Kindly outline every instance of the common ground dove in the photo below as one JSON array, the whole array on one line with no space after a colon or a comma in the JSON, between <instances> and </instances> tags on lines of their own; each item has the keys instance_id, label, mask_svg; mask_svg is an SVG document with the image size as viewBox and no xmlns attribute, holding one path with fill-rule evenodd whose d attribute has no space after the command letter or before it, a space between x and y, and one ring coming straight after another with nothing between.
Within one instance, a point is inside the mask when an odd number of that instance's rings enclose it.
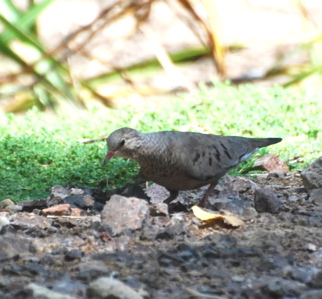
<instances>
[{"instance_id":1,"label":"common ground dove","mask_svg":"<svg viewBox=\"0 0 322 299\"><path fill-rule=\"evenodd\" d=\"M128 128L122 128L111 133L107 139L108 152L104 161L107 162L113 157L120 157L134 159L139 163L140 167L139 176L163 186L170 192L170 195L164 202L168 204L178 196L179 190L188 190L198 188L205 185L210 184L198 206L204 206L207 202L208 197L211 193L221 177L225 175L228 171L247 159L259 148L280 142L282 138L251 138L232 136L225 136L188 132L167 131L154 133L141 133L134 129Z\"/></svg>"}]
</instances>

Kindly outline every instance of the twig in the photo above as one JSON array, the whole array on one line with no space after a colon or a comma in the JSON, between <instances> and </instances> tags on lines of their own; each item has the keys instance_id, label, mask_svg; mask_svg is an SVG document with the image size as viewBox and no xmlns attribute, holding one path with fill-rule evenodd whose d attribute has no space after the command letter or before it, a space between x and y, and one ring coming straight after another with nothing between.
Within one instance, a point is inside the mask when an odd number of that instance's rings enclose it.
<instances>
[{"instance_id":1,"label":"twig","mask_svg":"<svg viewBox=\"0 0 322 299\"><path fill-rule=\"evenodd\" d=\"M90 139L85 139L87 138L83 139L78 139L77 141L81 143L87 144L92 143L99 141L105 141L107 137L100 137L102 138Z\"/></svg>"}]
</instances>

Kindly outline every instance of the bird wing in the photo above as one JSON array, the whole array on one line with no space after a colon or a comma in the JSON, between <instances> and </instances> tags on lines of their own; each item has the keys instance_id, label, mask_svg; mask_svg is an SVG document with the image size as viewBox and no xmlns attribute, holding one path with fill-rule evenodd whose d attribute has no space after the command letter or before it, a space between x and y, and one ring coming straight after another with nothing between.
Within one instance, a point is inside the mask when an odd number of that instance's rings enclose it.
<instances>
[{"instance_id":1,"label":"bird wing","mask_svg":"<svg viewBox=\"0 0 322 299\"><path fill-rule=\"evenodd\" d=\"M190 135L184 143L183 141L180 156L180 164L184 165L186 175L199 181L210 181L216 179L218 179L224 175L230 170L249 157L256 151L256 148L250 146L247 139L236 137L229 137L210 135L197 134L195 135Z\"/></svg>"}]
</instances>

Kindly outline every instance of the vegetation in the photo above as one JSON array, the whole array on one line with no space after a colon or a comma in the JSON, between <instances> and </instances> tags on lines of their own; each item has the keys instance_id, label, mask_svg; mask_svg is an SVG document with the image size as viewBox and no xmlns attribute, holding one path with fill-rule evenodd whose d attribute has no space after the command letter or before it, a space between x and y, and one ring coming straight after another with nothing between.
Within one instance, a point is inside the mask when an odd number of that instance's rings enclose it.
<instances>
[{"instance_id":1,"label":"vegetation","mask_svg":"<svg viewBox=\"0 0 322 299\"><path fill-rule=\"evenodd\" d=\"M87 111L77 111L56 115L44 114L35 110L30 111L24 116L2 115L0 119L0 151L2 155L0 162L0 199L9 198L16 200L34 199L46 196L50 188L55 184L95 187L102 181L108 181L108 188L113 188L133 180L138 168L135 162L119 159L112 159L108 165L101 165L106 153L105 142L86 144L77 141L84 138L94 138L106 136L117 128L125 126L134 127L144 132L166 130L196 131L227 135L238 135L258 137L283 137L284 141L267 149L263 149L259 154L274 152L286 160L293 169L303 168L311 161L321 155L322 141L321 135L322 129L322 104L317 95L294 91L280 87L264 89L250 85L241 85L235 88L229 84L215 83L212 89L201 88L198 92L182 96L180 100L176 99L165 100L161 105L159 101L150 101L144 105L143 109L137 105L115 110L105 108L97 103L90 103ZM300 156L305 162L299 165L294 162L294 156ZM246 169L244 164L240 169Z\"/></svg>"},{"instance_id":2,"label":"vegetation","mask_svg":"<svg viewBox=\"0 0 322 299\"><path fill-rule=\"evenodd\" d=\"M216 30L214 5L210 3L201 1L200 3L204 8L204 12L208 11L206 20L200 17L195 7L187 0L174 1L169 7L174 13L184 19L188 26L200 41L200 45L198 49L191 48L169 53L157 41L155 34L148 24L148 20L152 6L156 0L135 3L131 1L127 4L120 0L106 6L92 22L71 32L52 49L45 45L38 33L37 26L38 18L48 6L56 0L28 1L24 9L13 0L4 0L0 5L0 57L5 57L8 70L0 79L0 90L3 98L9 102L4 108L6 112L16 112L23 111L35 106L42 110L46 109L55 110L70 105L82 106L86 97L90 96L102 102L107 106L113 106L111 99L124 94L124 85L113 95L104 95L98 92L98 85L112 81L125 82L131 89L135 89L139 94L146 93L147 87L139 88L129 74L137 74L136 70L140 69L141 74L158 71L162 68L177 81L178 74L172 62L178 63L206 55L211 56L220 77L224 77L225 73L224 60L224 48L220 43ZM137 33L143 34L155 49L155 57L133 63L127 66L122 66L115 64L115 54L121 51L117 45L124 44ZM103 57L95 56L91 50L95 47L91 44L96 35L126 18L131 18L133 22L132 26L127 22L124 27L129 30L113 39L113 45L108 45L108 59L105 52ZM68 64L68 60L76 54L84 60L97 62L104 71L90 78L76 77ZM149 88L149 93L163 93L167 91ZM192 84L185 81L181 87L186 88Z\"/></svg>"},{"instance_id":3,"label":"vegetation","mask_svg":"<svg viewBox=\"0 0 322 299\"><path fill-rule=\"evenodd\" d=\"M0 57L4 60L0 80L0 98L2 108L8 112L17 112L26 110L35 105L40 110L56 110L67 105L83 106L85 98L92 97L109 106L113 105L112 98L129 97L134 93L139 95L168 93L172 91L146 85L139 79L150 77L163 69L173 80L175 88L189 90L195 84L180 73L176 66L206 56L211 57L219 78L225 81L227 72L225 61L226 52L241 50L249 45L223 45L218 18L221 12L219 2L202 0L196 1L181 0L173 1L163 1L178 19L182 21L200 42L199 45L179 49L169 52L158 40L158 34L151 25L151 10L158 0L126 2L119 0L105 6L92 22L69 33L60 41L54 41L55 46L45 44L37 30L39 16L56 0L26 1L25 7L13 0L2 0L0 4ZM265 74L256 79L270 78L274 76L286 76L286 85L294 84L310 77L318 81L321 79L322 65L320 56L322 35L318 34L311 40L283 53ZM142 40L146 42L153 51L154 57L137 58L137 51L133 50L133 57L128 65L116 63L117 57L131 55L125 51L130 40L139 36L145 36ZM109 42L105 41L109 53L100 56L95 49L96 39L102 31L109 30L122 21L126 21L124 28L128 30L119 34ZM75 55L80 61L95 62L99 67L100 71L90 77L75 75L75 70L69 66L69 62ZM303 23L318 28L302 1L292 1L299 14L303 19ZM307 56L306 60L301 63L296 59L290 64L290 57ZM101 87L108 85L114 87L106 91ZM235 82L239 82L245 78L238 78ZM171 48L177 48L174 44Z\"/></svg>"}]
</instances>

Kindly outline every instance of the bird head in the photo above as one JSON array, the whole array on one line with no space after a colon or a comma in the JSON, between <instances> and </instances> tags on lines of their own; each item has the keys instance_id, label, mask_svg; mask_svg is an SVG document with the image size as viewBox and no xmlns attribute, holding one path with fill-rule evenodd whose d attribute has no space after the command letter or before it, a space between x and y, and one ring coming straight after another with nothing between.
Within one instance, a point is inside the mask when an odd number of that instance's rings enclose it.
<instances>
[{"instance_id":1,"label":"bird head","mask_svg":"<svg viewBox=\"0 0 322 299\"><path fill-rule=\"evenodd\" d=\"M108 151L104 161L104 164L108 162L112 157L135 158L135 151L139 146L140 133L134 129L128 128L121 128L111 133L106 139L107 143Z\"/></svg>"}]
</instances>

